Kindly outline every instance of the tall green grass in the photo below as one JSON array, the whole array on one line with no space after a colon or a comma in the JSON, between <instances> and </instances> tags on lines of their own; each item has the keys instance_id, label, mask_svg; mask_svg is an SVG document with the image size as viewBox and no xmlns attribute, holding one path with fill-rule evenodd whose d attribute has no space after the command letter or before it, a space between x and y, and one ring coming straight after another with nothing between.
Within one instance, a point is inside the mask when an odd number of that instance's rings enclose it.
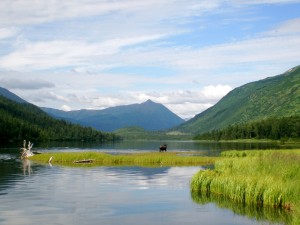
<instances>
[{"instance_id":1,"label":"tall green grass","mask_svg":"<svg viewBox=\"0 0 300 225\"><path fill-rule=\"evenodd\" d=\"M53 158L51 162L53 164L67 165L69 166L71 165L76 166L75 161L91 159L94 162L91 165L95 166L100 165L137 165L144 166L142 165L155 166L176 166L174 165L183 166L202 165L213 164L216 158L214 157L195 156L189 155L181 155L178 153L173 152L171 153L141 153L127 154L113 155L105 153L93 152L57 152L53 153L48 153L38 154L31 157L29 159L38 162L47 163L51 156ZM80 164L79 166L84 166L84 164Z\"/></svg>"},{"instance_id":2,"label":"tall green grass","mask_svg":"<svg viewBox=\"0 0 300 225\"><path fill-rule=\"evenodd\" d=\"M249 205L253 204L255 205L268 206L292 210L294 216L291 224L300 224L300 154L300 150L279 150L270 150L268 151L231 151L223 153L221 158L215 162L215 170L207 170L198 172L193 178L191 184L191 188L192 192L203 194L204 193L209 194L220 195L226 198L232 199L234 201Z\"/></svg>"}]
</instances>

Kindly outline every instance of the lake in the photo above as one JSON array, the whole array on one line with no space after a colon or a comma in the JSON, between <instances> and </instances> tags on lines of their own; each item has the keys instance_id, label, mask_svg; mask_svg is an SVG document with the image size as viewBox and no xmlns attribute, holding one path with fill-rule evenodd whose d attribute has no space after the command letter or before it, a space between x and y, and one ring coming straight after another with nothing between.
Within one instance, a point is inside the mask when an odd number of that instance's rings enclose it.
<instances>
[{"instance_id":1,"label":"lake","mask_svg":"<svg viewBox=\"0 0 300 225\"><path fill-rule=\"evenodd\" d=\"M147 224L151 225L164 224L201 224L260 225L265 224L267 225L284 224L290 216L279 210L254 207L247 207L238 204L234 204L224 199L216 199L210 196L191 195L189 185L191 177L198 171L207 168L201 167L160 167L156 168L142 167L107 167L73 168L38 164L27 160L20 160L17 148L0 148L0 224L6 225L37 224L70 224L74 225L91 224ZM156 151L159 142L130 142L98 146L57 147L51 146L34 148L34 150L45 151L83 151L90 150L111 152L115 154L131 151ZM202 149L203 145L192 142L174 142L168 143L170 150L183 151L198 151L204 155L217 155L222 149L209 149L209 147Z\"/></svg>"}]
</instances>

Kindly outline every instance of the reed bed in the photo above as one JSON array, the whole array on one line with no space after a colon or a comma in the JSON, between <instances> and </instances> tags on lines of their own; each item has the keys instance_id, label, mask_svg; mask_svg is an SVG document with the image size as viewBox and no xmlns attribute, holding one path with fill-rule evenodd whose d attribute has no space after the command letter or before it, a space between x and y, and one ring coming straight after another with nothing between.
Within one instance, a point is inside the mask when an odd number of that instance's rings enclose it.
<instances>
[{"instance_id":1,"label":"reed bed","mask_svg":"<svg viewBox=\"0 0 300 225\"><path fill-rule=\"evenodd\" d=\"M240 151L236 150L226 151L221 153L221 156L226 157L237 157L256 156L268 156L276 154L285 155L300 155L300 150L298 149L282 149L278 150L250 150Z\"/></svg>"},{"instance_id":2,"label":"reed bed","mask_svg":"<svg viewBox=\"0 0 300 225\"><path fill-rule=\"evenodd\" d=\"M300 150L279 150L269 150L267 151L231 151L223 153L220 159L216 161L214 170L207 170L198 172L193 178L191 184L191 188L192 192L203 194L210 194L219 195L237 202L249 205L254 204L254 205L269 206L291 210L295 216L290 224L299 224L300 212Z\"/></svg>"},{"instance_id":3,"label":"reed bed","mask_svg":"<svg viewBox=\"0 0 300 225\"><path fill-rule=\"evenodd\" d=\"M132 165L141 166L145 165L150 166L188 166L201 165L214 164L216 157L193 156L191 155L182 155L179 153L174 152L164 153L144 153L122 154L114 155L105 153L93 152L56 152L54 153L46 153L35 155L30 158L33 161L45 163L49 161L50 157L52 157L51 163L55 165L56 164L72 166L77 166L74 162L84 160L90 160L93 162L89 165L95 166L104 165L102 166L121 165ZM79 164L83 166L85 164Z\"/></svg>"}]
</instances>

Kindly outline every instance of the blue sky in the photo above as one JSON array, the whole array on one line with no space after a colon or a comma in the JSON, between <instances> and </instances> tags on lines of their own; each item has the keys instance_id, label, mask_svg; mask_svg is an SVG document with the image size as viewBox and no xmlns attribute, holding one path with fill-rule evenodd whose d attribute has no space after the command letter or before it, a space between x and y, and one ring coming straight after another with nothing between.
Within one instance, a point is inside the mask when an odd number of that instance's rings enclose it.
<instances>
[{"instance_id":1,"label":"blue sky","mask_svg":"<svg viewBox=\"0 0 300 225\"><path fill-rule=\"evenodd\" d=\"M231 90L246 83L282 73L291 68L300 64L300 0L186 0L82 0L62 1L58 0L48 1L44 0L38 1L31 0L21 1L2 0L0 4L0 86L8 89L36 105L68 110L87 108L92 109L101 109L113 106L144 102L149 99L163 104L183 118L189 118L213 105Z\"/></svg>"}]
</instances>

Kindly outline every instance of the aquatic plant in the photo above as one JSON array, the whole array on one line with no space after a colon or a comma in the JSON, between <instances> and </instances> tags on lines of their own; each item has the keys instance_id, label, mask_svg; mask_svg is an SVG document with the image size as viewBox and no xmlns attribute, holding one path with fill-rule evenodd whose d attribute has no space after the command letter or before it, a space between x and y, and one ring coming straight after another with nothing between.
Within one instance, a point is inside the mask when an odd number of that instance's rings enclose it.
<instances>
[{"instance_id":1,"label":"aquatic plant","mask_svg":"<svg viewBox=\"0 0 300 225\"><path fill-rule=\"evenodd\" d=\"M234 201L249 205L253 204L263 206L269 206L277 208L282 208L293 211L293 215L297 215L292 219L292 224L299 222L300 208L300 150L279 150L269 150L267 151L231 151L223 153L221 158L215 162L215 170L207 170L198 172L193 178L191 182L191 190L196 193L220 195L226 198L232 199Z\"/></svg>"}]
</instances>

